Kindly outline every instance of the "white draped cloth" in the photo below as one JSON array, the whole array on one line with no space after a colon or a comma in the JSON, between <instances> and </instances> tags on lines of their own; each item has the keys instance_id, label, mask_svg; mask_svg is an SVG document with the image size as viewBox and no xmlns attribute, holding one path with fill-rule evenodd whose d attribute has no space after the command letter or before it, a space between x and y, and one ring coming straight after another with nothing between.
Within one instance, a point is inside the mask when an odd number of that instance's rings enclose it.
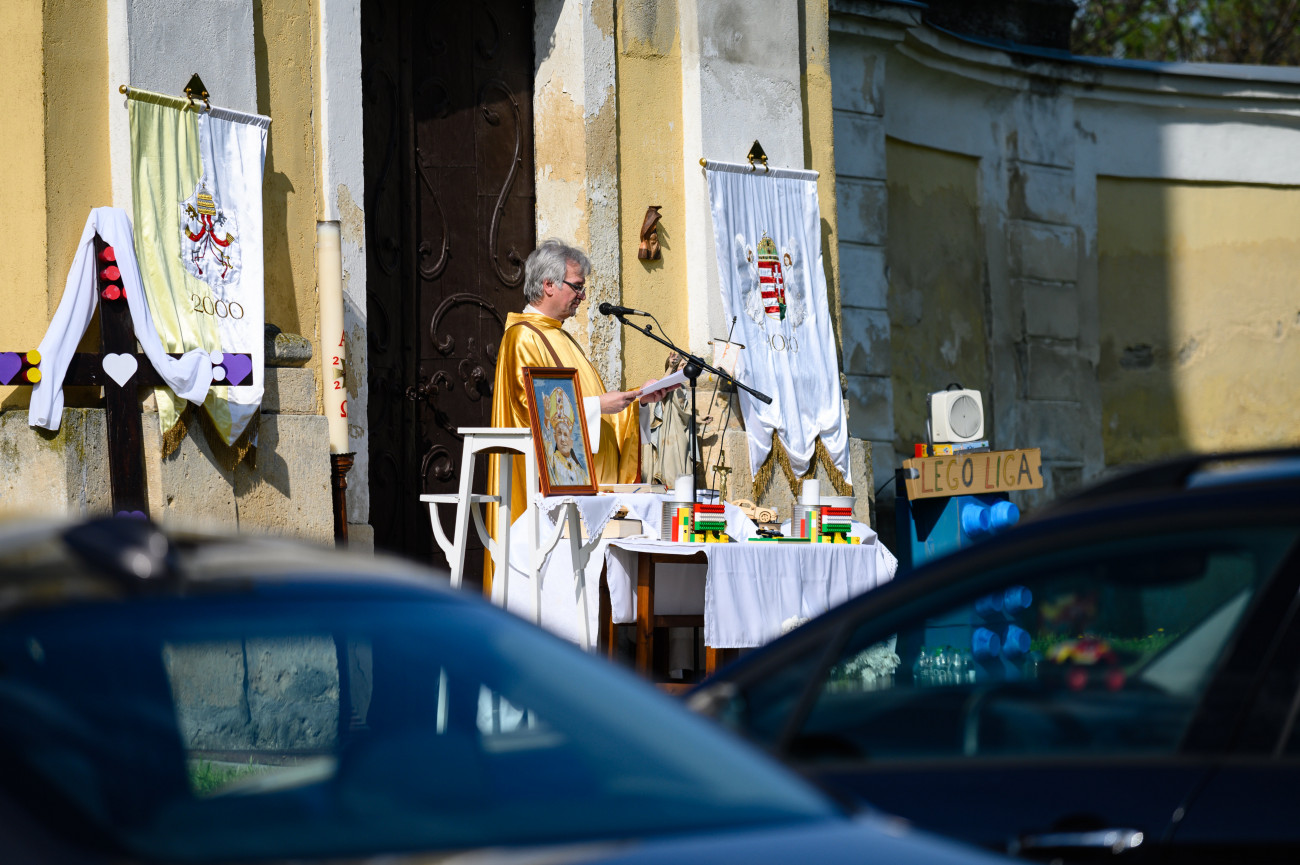
<instances>
[{"instance_id":1,"label":"white draped cloth","mask_svg":"<svg viewBox=\"0 0 1300 865\"><path fill-rule=\"evenodd\" d=\"M856 545L751 543L744 540L757 534L753 523L735 506L726 504L727 532L735 542L727 544L692 544L658 541L663 503L672 495L622 494L547 498L540 501L542 537L549 537L569 501L575 503L588 537L597 537L615 512L626 506L629 518L642 520L642 535L637 538L603 538L597 543L584 569L589 634L598 633L598 594L601 571L605 568L614 623L636 622L637 552L688 557L703 551L709 565L660 564L656 570L656 612L660 614L704 614L705 644L715 648L759 646L780 635L783 623L793 618L811 618L894 577L897 562L866 524L853 523L853 536L868 542ZM581 622L570 544L562 539L550 553L541 571L542 627L577 644L581 642ZM525 564L524 551L534 549L526 519L520 518L512 526L508 593L499 570L493 582L493 601L500 605L505 594L508 609L523 618L534 620L533 582Z\"/></svg>"},{"instance_id":2,"label":"white draped cloth","mask_svg":"<svg viewBox=\"0 0 1300 865\"><path fill-rule=\"evenodd\" d=\"M41 379L32 389L28 424L52 430L59 429L64 402L62 385L72 358L100 300L97 289L96 271L109 263L96 261L93 239L96 232L114 251L136 337L148 359L166 383L182 398L196 404L202 404L212 382L212 366L208 352L200 349L188 352L178 359L170 357L163 348L145 299L138 265L135 256L131 225L125 212L117 208L101 207L92 210L85 225L60 303L39 346Z\"/></svg>"},{"instance_id":3,"label":"white draped cloth","mask_svg":"<svg viewBox=\"0 0 1300 865\"><path fill-rule=\"evenodd\" d=\"M725 315L738 317L733 341L747 346L738 356L737 378L773 398L765 405L743 391L738 395L748 435L751 470L756 473L770 452L774 432L784 447L796 475L806 473L819 436L843 478L851 484L847 425L842 399L821 248L821 231L815 172L787 169L753 170L751 166L709 162L706 168Z\"/></svg>"}]
</instances>

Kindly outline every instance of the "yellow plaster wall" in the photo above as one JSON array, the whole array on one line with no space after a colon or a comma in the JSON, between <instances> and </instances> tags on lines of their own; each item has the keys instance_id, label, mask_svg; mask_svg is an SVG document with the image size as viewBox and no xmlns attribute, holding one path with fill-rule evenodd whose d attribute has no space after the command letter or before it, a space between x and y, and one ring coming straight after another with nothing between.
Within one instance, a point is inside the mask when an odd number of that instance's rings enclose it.
<instances>
[{"instance_id":1,"label":"yellow plaster wall","mask_svg":"<svg viewBox=\"0 0 1300 865\"><path fill-rule=\"evenodd\" d=\"M649 4L619 4L617 25L618 135L623 305L655 311L670 340L685 345L689 331L686 268L689 241L683 234L685 203L681 117L682 95L682 71L677 2L668 1ZM667 349L635 333L628 333L624 342L624 387L631 387L662 376ZM652 263L637 258L638 236L647 205L663 205L659 235L664 257Z\"/></svg>"},{"instance_id":2,"label":"yellow plaster wall","mask_svg":"<svg viewBox=\"0 0 1300 865\"><path fill-rule=\"evenodd\" d=\"M318 208L318 176L313 110L315 106L315 88L318 8L314 0L280 0L270 3L254 0L253 13L258 112L272 117L268 141L263 190L266 322L307 337L319 355L319 320L315 263L315 237Z\"/></svg>"},{"instance_id":3,"label":"yellow plaster wall","mask_svg":"<svg viewBox=\"0 0 1300 865\"><path fill-rule=\"evenodd\" d=\"M1106 464L1112 465L1182 452L1300 443L1300 313L1300 243L1300 188L1202 184L1099 178L1097 187L1099 316L1101 351L1099 370Z\"/></svg>"},{"instance_id":4,"label":"yellow plaster wall","mask_svg":"<svg viewBox=\"0 0 1300 865\"><path fill-rule=\"evenodd\" d=\"M43 4L23 1L6 6L7 80L0 92L0 116L5 117L5 158L0 163L0 303L5 310L0 327L0 351L36 348L60 299L72 257L90 208L111 203L109 152L106 7L103 2L75 3L70 0L50 0ZM29 388L0 387L0 408L26 407Z\"/></svg>"},{"instance_id":5,"label":"yellow plaster wall","mask_svg":"<svg viewBox=\"0 0 1300 865\"><path fill-rule=\"evenodd\" d=\"M46 197L47 217L49 310L52 314L61 297L71 259L91 208L112 204L109 132L110 95L116 87L108 81L107 9L104 1L87 3L80 0L46 0L45 9L46 143ZM111 103L117 110L125 111L119 98Z\"/></svg>"},{"instance_id":6,"label":"yellow plaster wall","mask_svg":"<svg viewBox=\"0 0 1300 865\"><path fill-rule=\"evenodd\" d=\"M888 169L889 301L895 446L902 453L911 453L913 442L925 440L925 394L955 382L990 394L990 385L984 299L985 248L978 214L978 160L888 139L885 147ZM986 418L993 416L986 405Z\"/></svg>"}]
</instances>

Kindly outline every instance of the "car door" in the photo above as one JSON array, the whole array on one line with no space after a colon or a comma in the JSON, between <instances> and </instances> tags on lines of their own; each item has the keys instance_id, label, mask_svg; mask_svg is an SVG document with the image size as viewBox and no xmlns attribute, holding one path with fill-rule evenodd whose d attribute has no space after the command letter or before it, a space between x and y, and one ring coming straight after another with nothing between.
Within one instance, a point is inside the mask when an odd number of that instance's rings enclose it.
<instances>
[{"instance_id":1,"label":"car door","mask_svg":"<svg viewBox=\"0 0 1300 865\"><path fill-rule=\"evenodd\" d=\"M1300 826L1294 818L1300 811L1300 683L1300 598L1293 593L1289 600L1286 625L1269 648L1247 717L1241 724L1230 753L1218 762L1181 812L1171 837L1179 857L1205 861L1300 862ZM1300 567L1294 556L1288 566L1294 571Z\"/></svg>"},{"instance_id":2,"label":"car door","mask_svg":"<svg viewBox=\"0 0 1300 865\"><path fill-rule=\"evenodd\" d=\"M1251 524L1185 526L1153 532L1125 529L950 579L905 606L843 627L841 642L818 666L811 686L791 713L776 747L788 761L823 784L851 792L922 827L1021 855L1086 862L1123 852L1127 860L1141 859L1172 838L1177 816L1225 754L1243 701L1249 694L1295 590L1272 579L1295 545L1295 526Z\"/></svg>"}]
</instances>

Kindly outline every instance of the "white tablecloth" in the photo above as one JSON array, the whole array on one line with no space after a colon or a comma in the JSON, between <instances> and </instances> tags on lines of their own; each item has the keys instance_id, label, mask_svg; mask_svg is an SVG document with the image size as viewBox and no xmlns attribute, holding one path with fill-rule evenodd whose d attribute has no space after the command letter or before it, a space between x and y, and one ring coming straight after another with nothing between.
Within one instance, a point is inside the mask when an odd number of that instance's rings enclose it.
<instances>
[{"instance_id":1,"label":"white tablecloth","mask_svg":"<svg viewBox=\"0 0 1300 865\"><path fill-rule=\"evenodd\" d=\"M606 567L614 622L636 622L636 552L641 551L687 557L702 550L708 558L701 611L699 582L705 567L657 566L656 605L659 613L704 613L705 643L713 648L757 647L779 635L785 621L810 618L893 577L897 562L867 525L854 522L854 535L869 542L857 545L748 543L742 539L755 535L754 524L737 508L727 504L728 533L735 542L728 544L687 544L658 541L662 503L670 496L649 494L549 497L540 502L543 538L563 515L563 502L574 500L589 536L597 534L621 506L642 523L644 538L602 539L592 553L585 570L589 626L593 639L598 630L598 593L601 570ZM580 643L580 619L569 542L562 539L550 554L542 570L542 625L565 639ZM526 523L521 517L512 528L512 550L507 609L526 619L534 619L534 592L521 552L534 548ZM506 585L499 572L493 581L493 599L499 605Z\"/></svg>"},{"instance_id":2,"label":"white tablecloth","mask_svg":"<svg viewBox=\"0 0 1300 865\"><path fill-rule=\"evenodd\" d=\"M809 619L892 578L895 571L888 564L893 557L877 541L869 544L791 544L765 543L695 544L616 539L611 543L605 557L613 618L617 622L635 622L637 553L684 556L703 551L708 559L703 608L705 645L715 648L741 648L763 645L781 634L785 623L793 619ZM656 613L681 612L680 603L685 587L673 585L667 598L659 576L664 566L656 567Z\"/></svg>"}]
</instances>

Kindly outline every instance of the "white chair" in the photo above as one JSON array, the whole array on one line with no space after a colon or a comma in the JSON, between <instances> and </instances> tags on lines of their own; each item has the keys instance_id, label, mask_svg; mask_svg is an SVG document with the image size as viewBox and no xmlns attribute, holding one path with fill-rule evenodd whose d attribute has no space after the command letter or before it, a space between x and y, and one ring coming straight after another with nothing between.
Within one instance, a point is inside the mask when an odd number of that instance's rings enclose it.
<instances>
[{"instance_id":1,"label":"white chair","mask_svg":"<svg viewBox=\"0 0 1300 865\"><path fill-rule=\"evenodd\" d=\"M538 488L536 459L530 430L526 428L461 428L457 431L464 438L459 490L458 494L424 494L419 499L428 504L435 539L447 558L451 572L451 586L459 588L463 578L469 523L472 518L480 538L492 557L496 571L504 577L502 607L506 606L507 574L510 559L511 527L515 516L512 512L512 467L510 458L517 454L524 456L528 513L532 516L533 538L537 537L537 511L532 501ZM478 494L471 491L476 459L481 454L500 458L498 495ZM490 537L483 518L482 505L489 502L498 502L496 541ZM442 527L438 505L449 504L456 506L452 539L448 539ZM537 616L540 623L540 595L537 606ZM534 583L538 582L535 566L533 570Z\"/></svg>"},{"instance_id":2,"label":"white chair","mask_svg":"<svg viewBox=\"0 0 1300 865\"><path fill-rule=\"evenodd\" d=\"M534 546L525 556L534 589L534 615L536 624L541 625L541 567L548 553L557 545L567 523L577 594L577 604L584 650L591 648L584 567L600 539L594 538L583 544L578 508L570 503L547 538L542 538L537 500L539 488L535 451L530 429L524 428L461 428L457 431L464 439L459 492L455 494L423 494L419 499L429 505L431 523L435 539L447 558L451 572L451 586L458 588L462 585L469 523L472 518L480 538L492 557L496 576L502 582L501 607L508 608L511 531L515 516L511 509L513 476L510 458L519 453L525 458L526 510ZM479 454L496 455L500 458L498 495L471 493L476 458ZM482 513L482 504L498 502L496 541L489 536ZM448 540L439 516L439 504L456 505L453 536Z\"/></svg>"}]
</instances>

